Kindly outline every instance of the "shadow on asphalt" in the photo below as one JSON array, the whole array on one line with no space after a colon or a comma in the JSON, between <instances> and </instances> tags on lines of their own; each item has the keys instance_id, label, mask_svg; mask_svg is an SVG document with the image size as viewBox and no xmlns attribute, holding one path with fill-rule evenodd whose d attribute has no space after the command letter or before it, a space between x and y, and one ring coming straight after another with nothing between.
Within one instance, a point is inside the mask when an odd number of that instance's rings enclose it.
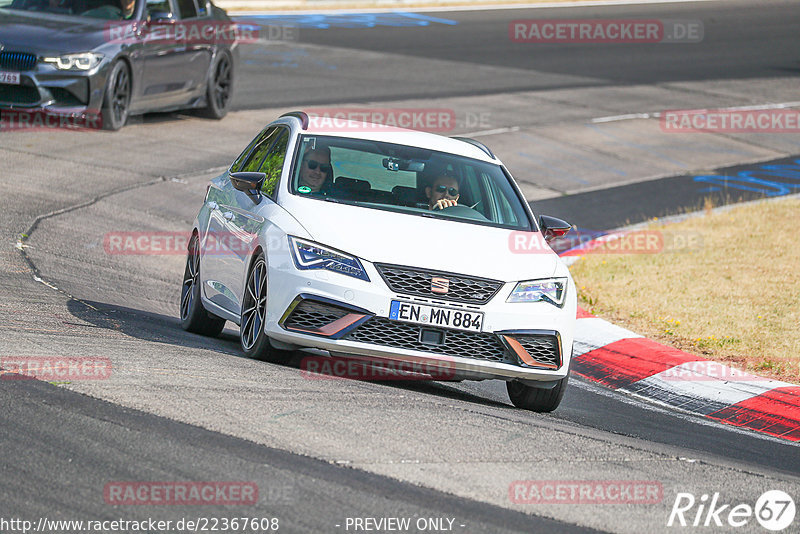
<instances>
[{"instance_id":1,"label":"shadow on asphalt","mask_svg":"<svg viewBox=\"0 0 800 534\"><path fill-rule=\"evenodd\" d=\"M83 301L72 299L67 302L67 309L75 318L100 328L118 331L136 339L150 342L174 345L184 347L215 350L223 354L246 358L240 348L237 327L231 323L219 337L211 338L187 332L183 330L177 317L95 301ZM413 379L379 379L366 381L390 387L432 395L437 397L493 407L503 407L511 409L510 405L488 399L459 389L447 383L411 378ZM289 360L282 366L302 370L302 360L310 355L303 351L295 351ZM355 379L331 375L330 380L353 380ZM273 363L263 362L267 365L278 365Z\"/></svg>"}]
</instances>

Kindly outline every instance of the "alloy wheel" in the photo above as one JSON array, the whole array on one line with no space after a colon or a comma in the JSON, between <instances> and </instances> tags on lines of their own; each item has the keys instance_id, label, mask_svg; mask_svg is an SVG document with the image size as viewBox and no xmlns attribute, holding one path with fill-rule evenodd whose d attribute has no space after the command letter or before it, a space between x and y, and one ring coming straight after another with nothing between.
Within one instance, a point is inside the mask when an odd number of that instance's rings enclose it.
<instances>
[{"instance_id":1,"label":"alloy wheel","mask_svg":"<svg viewBox=\"0 0 800 534\"><path fill-rule=\"evenodd\" d=\"M122 68L118 71L116 79L114 81L111 106L115 122L121 123L126 119L130 98L130 81L127 69Z\"/></svg>"},{"instance_id":2,"label":"alloy wheel","mask_svg":"<svg viewBox=\"0 0 800 534\"><path fill-rule=\"evenodd\" d=\"M231 87L231 65L227 56L222 56L217 64L215 71L213 82L213 96L216 107L220 110L224 110L230 97Z\"/></svg>"},{"instance_id":3,"label":"alloy wheel","mask_svg":"<svg viewBox=\"0 0 800 534\"><path fill-rule=\"evenodd\" d=\"M241 340L244 350L251 350L256 343L259 335L262 331L266 314L267 292L266 275L267 277L266 262L260 257L253 266L247 283L245 299L241 320Z\"/></svg>"},{"instance_id":4,"label":"alloy wheel","mask_svg":"<svg viewBox=\"0 0 800 534\"><path fill-rule=\"evenodd\" d=\"M195 296L195 288L199 280L199 266L200 258L197 235L191 240L187 257L181 296L181 320L186 320L189 316L193 308Z\"/></svg>"}]
</instances>

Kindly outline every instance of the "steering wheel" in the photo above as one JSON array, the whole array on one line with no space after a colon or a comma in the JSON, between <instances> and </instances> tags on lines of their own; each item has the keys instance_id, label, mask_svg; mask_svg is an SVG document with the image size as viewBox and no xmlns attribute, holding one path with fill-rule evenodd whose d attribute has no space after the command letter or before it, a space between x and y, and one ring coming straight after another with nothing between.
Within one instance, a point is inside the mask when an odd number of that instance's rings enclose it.
<instances>
[{"instance_id":1,"label":"steering wheel","mask_svg":"<svg viewBox=\"0 0 800 534\"><path fill-rule=\"evenodd\" d=\"M435 211L447 212L447 214L462 218L483 221L490 221L482 214L466 205L452 205Z\"/></svg>"}]
</instances>

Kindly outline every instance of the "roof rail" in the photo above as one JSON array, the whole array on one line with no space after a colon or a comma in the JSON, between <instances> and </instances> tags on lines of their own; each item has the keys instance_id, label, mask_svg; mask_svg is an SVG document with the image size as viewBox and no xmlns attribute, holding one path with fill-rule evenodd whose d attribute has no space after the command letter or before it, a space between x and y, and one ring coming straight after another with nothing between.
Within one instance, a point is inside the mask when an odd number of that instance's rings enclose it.
<instances>
[{"instance_id":1,"label":"roof rail","mask_svg":"<svg viewBox=\"0 0 800 534\"><path fill-rule=\"evenodd\" d=\"M463 137L453 136L450 138L471 144L475 146L480 149L493 159L496 159L495 155L491 151L487 146L480 142L471 138Z\"/></svg>"},{"instance_id":2,"label":"roof rail","mask_svg":"<svg viewBox=\"0 0 800 534\"><path fill-rule=\"evenodd\" d=\"M309 127L309 117L307 113L303 111L291 111L284 114L280 116L281 118L286 117L294 117L300 119L302 124L302 129L305 130Z\"/></svg>"}]
</instances>

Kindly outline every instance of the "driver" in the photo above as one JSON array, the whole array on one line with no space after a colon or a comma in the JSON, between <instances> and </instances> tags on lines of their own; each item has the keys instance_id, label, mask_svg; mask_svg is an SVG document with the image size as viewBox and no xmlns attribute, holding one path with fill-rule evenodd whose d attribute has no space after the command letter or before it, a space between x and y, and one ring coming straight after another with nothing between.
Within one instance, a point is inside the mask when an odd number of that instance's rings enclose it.
<instances>
[{"instance_id":1,"label":"driver","mask_svg":"<svg viewBox=\"0 0 800 534\"><path fill-rule=\"evenodd\" d=\"M433 181L431 185L425 188L425 193L428 199L428 204L429 210L440 209L456 205L459 197L459 187L458 180L454 177L448 174L439 174Z\"/></svg>"},{"instance_id":2,"label":"driver","mask_svg":"<svg viewBox=\"0 0 800 534\"><path fill-rule=\"evenodd\" d=\"M119 2L111 2L83 12L81 15L87 17L111 20L130 20L134 14L135 0L119 0Z\"/></svg>"},{"instance_id":3,"label":"driver","mask_svg":"<svg viewBox=\"0 0 800 534\"><path fill-rule=\"evenodd\" d=\"M327 194L332 180L331 151L329 147L325 146L319 146L313 149L307 150L303 157L300 170L298 184L298 188L303 187L310 189L310 193L323 194Z\"/></svg>"}]
</instances>

